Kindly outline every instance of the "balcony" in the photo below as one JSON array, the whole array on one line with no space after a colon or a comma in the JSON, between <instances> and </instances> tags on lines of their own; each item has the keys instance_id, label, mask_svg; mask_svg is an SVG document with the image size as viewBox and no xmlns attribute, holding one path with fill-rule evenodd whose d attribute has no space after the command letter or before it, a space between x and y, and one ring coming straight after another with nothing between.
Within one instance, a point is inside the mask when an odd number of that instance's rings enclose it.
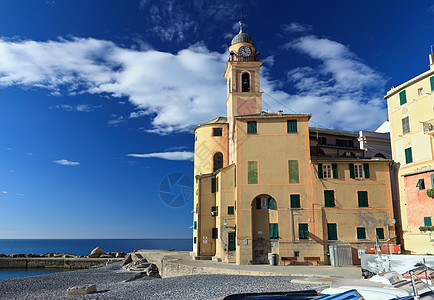
<instances>
[{"instance_id":1,"label":"balcony","mask_svg":"<svg viewBox=\"0 0 434 300\"><path fill-rule=\"evenodd\" d=\"M423 128L424 134L431 135L433 135L434 137L434 119L432 119L430 120L425 122L421 122L423 123Z\"/></svg>"}]
</instances>

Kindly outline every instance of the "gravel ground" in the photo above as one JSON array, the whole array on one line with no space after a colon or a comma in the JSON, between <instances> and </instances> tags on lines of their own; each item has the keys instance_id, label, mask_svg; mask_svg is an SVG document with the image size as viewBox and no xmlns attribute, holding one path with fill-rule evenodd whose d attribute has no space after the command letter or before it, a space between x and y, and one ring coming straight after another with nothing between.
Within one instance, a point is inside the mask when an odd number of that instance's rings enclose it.
<instances>
[{"instance_id":1,"label":"gravel ground","mask_svg":"<svg viewBox=\"0 0 434 300\"><path fill-rule=\"evenodd\" d=\"M279 276L274 277L258 276L224 275L193 275L159 279L144 277L127 283L122 282L135 274L121 269L120 262L112 265L96 269L55 273L46 275L19 278L5 279L0 279L0 299L104 299L211 299L237 293L277 291L289 291L313 289L320 289L325 288L318 285L290 283L290 280L297 277ZM70 287L81 284L96 284L98 292L84 296L66 297L66 290Z\"/></svg>"}]
</instances>

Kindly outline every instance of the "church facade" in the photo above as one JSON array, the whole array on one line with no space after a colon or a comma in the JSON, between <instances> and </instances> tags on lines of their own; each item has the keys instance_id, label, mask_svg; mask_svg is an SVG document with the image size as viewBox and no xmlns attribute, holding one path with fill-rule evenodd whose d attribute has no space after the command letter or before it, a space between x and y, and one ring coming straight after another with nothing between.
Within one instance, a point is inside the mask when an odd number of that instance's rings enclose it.
<instances>
[{"instance_id":1,"label":"church facade","mask_svg":"<svg viewBox=\"0 0 434 300\"><path fill-rule=\"evenodd\" d=\"M348 243L355 249L374 244L376 235L382 244L396 243L389 172L390 160L366 157L357 145L357 135L337 130L323 130L317 132L308 125L311 114L307 113L262 112L262 93L260 89L260 69L263 63L250 36L243 32L241 23L240 33L234 37L229 48L229 57L224 75L227 81L227 116L219 117L195 127L194 185L193 256L197 259L214 259L218 261L241 264L255 264L268 263L268 253L275 253L280 264L289 261L329 263L329 245L336 243Z\"/></svg>"}]
</instances>

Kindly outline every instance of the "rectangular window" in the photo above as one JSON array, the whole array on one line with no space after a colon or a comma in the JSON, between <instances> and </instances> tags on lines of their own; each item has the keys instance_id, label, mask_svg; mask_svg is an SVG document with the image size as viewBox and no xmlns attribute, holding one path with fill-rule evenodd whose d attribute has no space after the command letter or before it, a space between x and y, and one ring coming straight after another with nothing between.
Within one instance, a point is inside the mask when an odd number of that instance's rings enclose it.
<instances>
[{"instance_id":1,"label":"rectangular window","mask_svg":"<svg viewBox=\"0 0 434 300\"><path fill-rule=\"evenodd\" d=\"M337 240L337 224L335 223L328 223L327 226L327 235L328 235L327 239L330 240Z\"/></svg>"},{"instance_id":2,"label":"rectangular window","mask_svg":"<svg viewBox=\"0 0 434 300\"><path fill-rule=\"evenodd\" d=\"M198 243L197 242L197 238L195 236L193 240L194 244Z\"/></svg>"},{"instance_id":3,"label":"rectangular window","mask_svg":"<svg viewBox=\"0 0 434 300\"><path fill-rule=\"evenodd\" d=\"M431 217L424 217L424 226L432 226L432 222Z\"/></svg>"},{"instance_id":4,"label":"rectangular window","mask_svg":"<svg viewBox=\"0 0 434 300\"><path fill-rule=\"evenodd\" d=\"M307 240L309 239L309 235L308 224L306 223L299 223L299 240Z\"/></svg>"},{"instance_id":5,"label":"rectangular window","mask_svg":"<svg viewBox=\"0 0 434 300\"><path fill-rule=\"evenodd\" d=\"M213 128L213 136L222 136L222 133L223 129L221 128Z\"/></svg>"},{"instance_id":6,"label":"rectangular window","mask_svg":"<svg viewBox=\"0 0 434 300\"><path fill-rule=\"evenodd\" d=\"M413 161L412 152L412 148L410 147L411 148L406 148L405 151L405 156L406 164L412 163Z\"/></svg>"},{"instance_id":7,"label":"rectangular window","mask_svg":"<svg viewBox=\"0 0 434 300\"><path fill-rule=\"evenodd\" d=\"M434 76L432 76L431 78L430 76L430 81L431 91L434 91Z\"/></svg>"},{"instance_id":8,"label":"rectangular window","mask_svg":"<svg viewBox=\"0 0 434 300\"><path fill-rule=\"evenodd\" d=\"M257 134L257 121L247 121L247 134Z\"/></svg>"},{"instance_id":9,"label":"rectangular window","mask_svg":"<svg viewBox=\"0 0 434 300\"><path fill-rule=\"evenodd\" d=\"M216 191L217 187L216 189L217 183L216 178L212 178L211 187L211 191L212 193L216 193Z\"/></svg>"},{"instance_id":10,"label":"rectangular window","mask_svg":"<svg viewBox=\"0 0 434 300\"><path fill-rule=\"evenodd\" d=\"M214 239L218 239L218 228L212 228L212 238Z\"/></svg>"},{"instance_id":11,"label":"rectangular window","mask_svg":"<svg viewBox=\"0 0 434 300\"><path fill-rule=\"evenodd\" d=\"M258 162L256 161L248 161L248 184L258 184Z\"/></svg>"},{"instance_id":12,"label":"rectangular window","mask_svg":"<svg viewBox=\"0 0 434 300\"><path fill-rule=\"evenodd\" d=\"M270 239L278 239L278 223L271 223L269 224L270 232Z\"/></svg>"},{"instance_id":13,"label":"rectangular window","mask_svg":"<svg viewBox=\"0 0 434 300\"><path fill-rule=\"evenodd\" d=\"M234 166L234 185L236 188L237 177L236 170L236 166Z\"/></svg>"},{"instance_id":14,"label":"rectangular window","mask_svg":"<svg viewBox=\"0 0 434 300\"><path fill-rule=\"evenodd\" d=\"M197 221L194 221L193 229L196 230L197 228Z\"/></svg>"},{"instance_id":15,"label":"rectangular window","mask_svg":"<svg viewBox=\"0 0 434 300\"><path fill-rule=\"evenodd\" d=\"M296 194L292 194L294 195L290 195L290 208L301 208L300 199L300 195Z\"/></svg>"},{"instance_id":16,"label":"rectangular window","mask_svg":"<svg viewBox=\"0 0 434 300\"><path fill-rule=\"evenodd\" d=\"M409 122L409 118L408 116L402 119L402 128L403 134L406 134L410 132Z\"/></svg>"},{"instance_id":17,"label":"rectangular window","mask_svg":"<svg viewBox=\"0 0 434 300\"><path fill-rule=\"evenodd\" d=\"M334 190L324 190L324 193L325 207L335 207L335 201L334 194Z\"/></svg>"},{"instance_id":18,"label":"rectangular window","mask_svg":"<svg viewBox=\"0 0 434 300\"><path fill-rule=\"evenodd\" d=\"M365 227L357 227L357 239L361 240L365 240L366 238L366 231Z\"/></svg>"},{"instance_id":19,"label":"rectangular window","mask_svg":"<svg viewBox=\"0 0 434 300\"><path fill-rule=\"evenodd\" d=\"M332 165L330 164L324 164L323 167L323 177L324 179L328 179L333 178L332 169Z\"/></svg>"},{"instance_id":20,"label":"rectangular window","mask_svg":"<svg viewBox=\"0 0 434 300\"><path fill-rule=\"evenodd\" d=\"M419 179L417 185L415 186L419 188L419 190L424 190L425 188L424 179Z\"/></svg>"},{"instance_id":21,"label":"rectangular window","mask_svg":"<svg viewBox=\"0 0 434 300\"><path fill-rule=\"evenodd\" d=\"M423 88L419 88L418 90L418 94L419 96L423 95Z\"/></svg>"},{"instance_id":22,"label":"rectangular window","mask_svg":"<svg viewBox=\"0 0 434 300\"><path fill-rule=\"evenodd\" d=\"M299 183L299 175L298 160L289 160L288 163L289 178L289 182L290 184L295 183Z\"/></svg>"},{"instance_id":23,"label":"rectangular window","mask_svg":"<svg viewBox=\"0 0 434 300\"><path fill-rule=\"evenodd\" d=\"M297 120L287 120L287 133L297 133Z\"/></svg>"},{"instance_id":24,"label":"rectangular window","mask_svg":"<svg viewBox=\"0 0 434 300\"><path fill-rule=\"evenodd\" d=\"M384 240L385 239L384 232L384 228L376 228L376 237L377 235L380 240Z\"/></svg>"},{"instance_id":25,"label":"rectangular window","mask_svg":"<svg viewBox=\"0 0 434 300\"><path fill-rule=\"evenodd\" d=\"M327 144L326 137L318 137L318 143L321 145L326 145Z\"/></svg>"},{"instance_id":26,"label":"rectangular window","mask_svg":"<svg viewBox=\"0 0 434 300\"><path fill-rule=\"evenodd\" d=\"M400 105L402 105L406 103L407 101L406 95L406 91L404 89L403 91L399 93L400 103Z\"/></svg>"},{"instance_id":27,"label":"rectangular window","mask_svg":"<svg viewBox=\"0 0 434 300\"><path fill-rule=\"evenodd\" d=\"M363 165L361 164L354 164L354 174L356 179L360 179L364 178L363 171Z\"/></svg>"},{"instance_id":28,"label":"rectangular window","mask_svg":"<svg viewBox=\"0 0 434 300\"><path fill-rule=\"evenodd\" d=\"M213 216L218 216L218 206L212 206L211 211Z\"/></svg>"},{"instance_id":29,"label":"rectangular window","mask_svg":"<svg viewBox=\"0 0 434 300\"><path fill-rule=\"evenodd\" d=\"M228 215L234 215L234 206L228 206Z\"/></svg>"},{"instance_id":30,"label":"rectangular window","mask_svg":"<svg viewBox=\"0 0 434 300\"><path fill-rule=\"evenodd\" d=\"M361 207L367 207L369 206L368 199L368 192L366 191L358 191L358 206Z\"/></svg>"}]
</instances>

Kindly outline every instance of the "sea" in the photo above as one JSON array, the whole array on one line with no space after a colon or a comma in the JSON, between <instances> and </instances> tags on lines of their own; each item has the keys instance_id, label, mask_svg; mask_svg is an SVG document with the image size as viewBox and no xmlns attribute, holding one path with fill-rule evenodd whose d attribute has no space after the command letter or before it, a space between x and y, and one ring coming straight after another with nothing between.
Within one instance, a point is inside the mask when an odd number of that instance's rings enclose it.
<instances>
[{"instance_id":1,"label":"sea","mask_svg":"<svg viewBox=\"0 0 434 300\"><path fill-rule=\"evenodd\" d=\"M123 252L127 253L140 249L170 249L182 251L192 251L192 239L0 239L0 254L28 254L61 253L79 255L88 255L95 247L101 247L104 252ZM0 279L40 275L56 272L60 272L65 270L53 269L12 269L0 268Z\"/></svg>"}]
</instances>

